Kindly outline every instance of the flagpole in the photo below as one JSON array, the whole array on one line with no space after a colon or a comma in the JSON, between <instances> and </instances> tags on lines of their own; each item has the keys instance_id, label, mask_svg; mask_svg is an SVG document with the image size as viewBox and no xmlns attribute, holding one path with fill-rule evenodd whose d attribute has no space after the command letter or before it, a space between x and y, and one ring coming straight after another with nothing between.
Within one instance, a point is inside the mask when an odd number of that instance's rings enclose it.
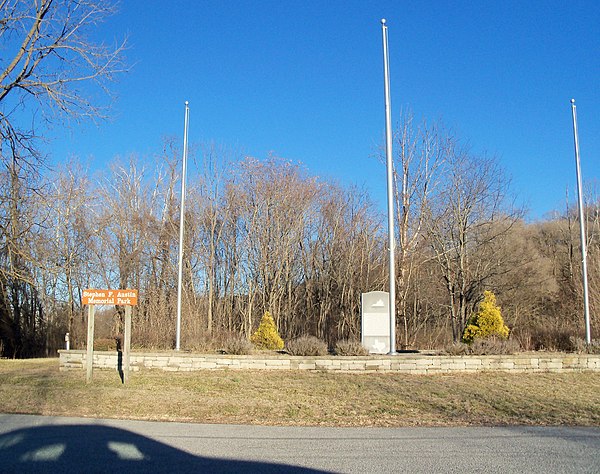
<instances>
[{"instance_id":1,"label":"flagpole","mask_svg":"<svg viewBox=\"0 0 600 474\"><path fill-rule=\"evenodd\" d=\"M579 147L577 121L575 99L571 99L574 139L578 196L578 203L580 226L580 233L582 260L582 273L583 285L584 307L584 312L586 335L586 343L591 345L591 333L589 311L588 281L587 272L587 252L586 243L585 220L583 204L582 181L581 177Z\"/></svg>"},{"instance_id":2,"label":"flagpole","mask_svg":"<svg viewBox=\"0 0 600 474\"><path fill-rule=\"evenodd\" d=\"M387 185L388 223L389 270L389 311L390 347L389 354L396 354L395 333L395 253L394 230L393 182L392 147L391 112L389 69L388 35L386 21L387 20L381 19L383 44L384 76L385 113L386 135L386 151Z\"/></svg>"},{"instance_id":3,"label":"flagpole","mask_svg":"<svg viewBox=\"0 0 600 474\"><path fill-rule=\"evenodd\" d=\"M181 317L182 295L183 260L184 233L185 223L185 196L186 178L187 166L188 144L189 107L188 101L185 101L184 132L183 154L182 163L181 193L179 247L178 264L178 282L177 305L176 336L176 343L175 350L180 351L181 333Z\"/></svg>"}]
</instances>

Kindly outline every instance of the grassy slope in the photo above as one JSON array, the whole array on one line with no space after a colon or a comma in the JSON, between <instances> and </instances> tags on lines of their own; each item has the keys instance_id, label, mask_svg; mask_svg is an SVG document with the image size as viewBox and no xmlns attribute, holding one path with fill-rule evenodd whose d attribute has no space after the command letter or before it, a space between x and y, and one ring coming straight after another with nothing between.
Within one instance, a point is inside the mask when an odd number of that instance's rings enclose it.
<instances>
[{"instance_id":1,"label":"grassy slope","mask_svg":"<svg viewBox=\"0 0 600 474\"><path fill-rule=\"evenodd\" d=\"M555 424L600 426L600 373L544 374L518 374L492 373L423 376L388 374L335 374L319 372L277 371L201 371L189 373L167 373L160 371L145 371L131 374L129 386L123 386L116 372L95 370L92 384L86 387L84 371L59 372L57 359L19 361L0 360L0 412L201 422L283 425L374 426L545 424Z\"/></svg>"}]
</instances>

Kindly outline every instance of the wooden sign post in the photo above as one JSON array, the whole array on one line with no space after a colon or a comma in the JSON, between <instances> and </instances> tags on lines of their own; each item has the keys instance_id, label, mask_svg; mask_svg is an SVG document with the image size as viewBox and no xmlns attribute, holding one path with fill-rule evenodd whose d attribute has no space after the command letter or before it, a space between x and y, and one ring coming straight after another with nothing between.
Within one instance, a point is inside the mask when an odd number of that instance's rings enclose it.
<instances>
[{"instance_id":1,"label":"wooden sign post","mask_svg":"<svg viewBox=\"0 0 600 474\"><path fill-rule=\"evenodd\" d=\"M86 361L87 365L86 376L86 383L90 383L92 378L93 364L93 356L94 334L94 326L95 304L88 305L88 320L87 343L87 352Z\"/></svg>"},{"instance_id":2,"label":"wooden sign post","mask_svg":"<svg viewBox=\"0 0 600 474\"><path fill-rule=\"evenodd\" d=\"M129 379L130 357L131 332L132 318L132 306L128 304L125 308L125 319L123 353L123 383L127 384Z\"/></svg>"},{"instance_id":3,"label":"wooden sign post","mask_svg":"<svg viewBox=\"0 0 600 474\"><path fill-rule=\"evenodd\" d=\"M132 306L137 306L138 290L127 289L123 290L105 290L89 289L83 291L82 302L84 305L88 305L88 332L87 337L86 376L86 383L90 383L92 378L93 370L94 321L95 305L120 305L125 306L125 319L123 347L123 383L127 384L129 377L130 354L131 334L131 322Z\"/></svg>"}]
</instances>

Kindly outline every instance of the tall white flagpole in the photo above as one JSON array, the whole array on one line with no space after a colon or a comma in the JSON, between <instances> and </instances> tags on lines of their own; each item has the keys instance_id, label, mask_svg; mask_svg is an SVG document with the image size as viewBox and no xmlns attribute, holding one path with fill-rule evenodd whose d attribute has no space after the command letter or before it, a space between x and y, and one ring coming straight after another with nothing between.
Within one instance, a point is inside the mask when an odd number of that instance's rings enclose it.
<instances>
[{"instance_id":1,"label":"tall white flagpole","mask_svg":"<svg viewBox=\"0 0 600 474\"><path fill-rule=\"evenodd\" d=\"M584 312L586 335L586 343L591 345L591 333L589 311L588 280L587 273L587 251L585 225L585 218L583 204L583 196L580 163L579 147L577 121L575 99L571 99L573 126L577 181L579 218L580 222L580 233L582 260L583 293L584 299Z\"/></svg>"},{"instance_id":2,"label":"tall white flagpole","mask_svg":"<svg viewBox=\"0 0 600 474\"><path fill-rule=\"evenodd\" d=\"M385 18L381 20L382 28L384 71L385 118L386 130L386 148L387 182L388 220L389 273L389 286L390 336L390 354L396 354L395 333L395 249L394 226L393 185L392 137L390 88L389 69L388 34Z\"/></svg>"},{"instance_id":3,"label":"tall white flagpole","mask_svg":"<svg viewBox=\"0 0 600 474\"><path fill-rule=\"evenodd\" d=\"M185 101L184 132L183 154L182 163L181 192L180 227L178 265L178 283L177 306L176 337L176 350L180 351L181 333L181 317L182 295L183 260L184 233L185 221L185 196L186 178L187 166L188 144L189 107L188 101Z\"/></svg>"}]
</instances>

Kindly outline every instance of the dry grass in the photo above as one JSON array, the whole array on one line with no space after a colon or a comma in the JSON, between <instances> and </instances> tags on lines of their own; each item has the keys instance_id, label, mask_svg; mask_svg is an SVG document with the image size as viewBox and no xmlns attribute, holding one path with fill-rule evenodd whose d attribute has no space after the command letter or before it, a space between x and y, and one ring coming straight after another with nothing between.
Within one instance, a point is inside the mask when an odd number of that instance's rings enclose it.
<instances>
[{"instance_id":1,"label":"dry grass","mask_svg":"<svg viewBox=\"0 0 600 474\"><path fill-rule=\"evenodd\" d=\"M189 373L167 373L160 371L144 371L131 374L129 386L123 386L116 372L95 370L93 383L86 387L84 371L58 372L58 359L20 361L0 360L0 412L198 422L282 425L377 426L505 425L510 424L543 425L579 425L600 426L600 373L542 374L520 374L490 373L424 376L388 374L335 374L319 372L277 371L201 371Z\"/></svg>"}]
</instances>

